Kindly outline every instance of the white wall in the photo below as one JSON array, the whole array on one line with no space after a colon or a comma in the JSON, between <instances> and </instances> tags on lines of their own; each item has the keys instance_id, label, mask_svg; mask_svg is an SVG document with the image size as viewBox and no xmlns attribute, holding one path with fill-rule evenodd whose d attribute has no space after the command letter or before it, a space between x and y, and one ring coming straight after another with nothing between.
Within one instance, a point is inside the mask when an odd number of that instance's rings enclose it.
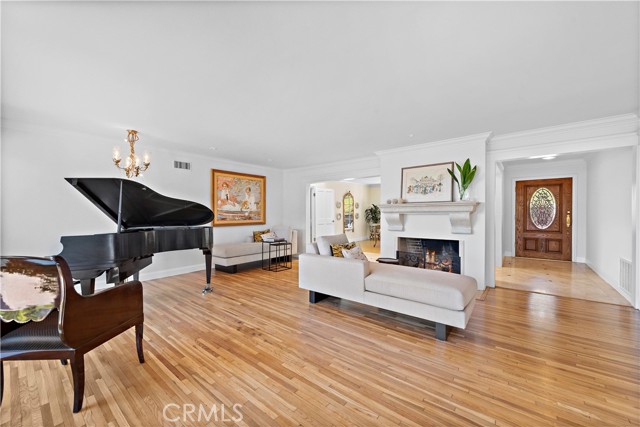
<instances>
[{"instance_id":1,"label":"white wall","mask_svg":"<svg viewBox=\"0 0 640 427\"><path fill-rule=\"evenodd\" d=\"M587 216L589 227L589 239L587 245L587 263L593 270L614 287L619 287L619 259L632 260L632 178L635 159L631 148L625 148L599 152L588 157L588 180L589 194Z\"/></svg>"},{"instance_id":2,"label":"white wall","mask_svg":"<svg viewBox=\"0 0 640 427\"><path fill-rule=\"evenodd\" d=\"M2 235L1 250L3 254L24 255L53 255L61 252L60 236L116 232L116 225L81 194L65 181L64 177L124 177L123 173L116 169L111 159L113 146L119 146L125 150L124 133L115 140L97 136L65 132L49 129L22 128L7 126L3 122L2 137L2 222ZM136 178L158 193L170 197L195 201L210 207L210 169L215 168L267 176L267 225L282 223L282 171L268 168L242 164L153 147L146 141L142 132L136 147L138 152L151 151L151 166L142 178ZM141 280L204 269L204 259L199 249L158 254L154 256L152 265L141 272ZM219 243L242 240L257 226L214 227L214 242ZM173 169L173 160L192 162L192 171Z\"/></svg>"},{"instance_id":3,"label":"white wall","mask_svg":"<svg viewBox=\"0 0 640 427\"><path fill-rule=\"evenodd\" d=\"M504 163L503 212L503 226L502 241L504 256L515 256L515 182L521 180L573 177L573 225L572 260L578 262L585 262L586 258L587 214L587 170L586 161L581 159L563 161L557 159L548 161L537 161L525 164L518 163L514 164Z\"/></svg>"},{"instance_id":4,"label":"white wall","mask_svg":"<svg viewBox=\"0 0 640 427\"><path fill-rule=\"evenodd\" d=\"M486 143L489 133L414 146L403 149L378 152L381 168L381 200L400 198L401 178L401 169L406 167L454 161L462 164L468 157L473 165L477 165L477 173L469 189L471 198L481 203L472 217L472 234L452 234L448 215L405 215L404 231L389 231L383 215L381 227L381 257L395 257L398 237L415 237L460 240L463 254L462 267L464 274L474 277L477 281L479 289L484 289L485 285L485 175ZM453 191L457 199L457 191Z\"/></svg>"}]
</instances>

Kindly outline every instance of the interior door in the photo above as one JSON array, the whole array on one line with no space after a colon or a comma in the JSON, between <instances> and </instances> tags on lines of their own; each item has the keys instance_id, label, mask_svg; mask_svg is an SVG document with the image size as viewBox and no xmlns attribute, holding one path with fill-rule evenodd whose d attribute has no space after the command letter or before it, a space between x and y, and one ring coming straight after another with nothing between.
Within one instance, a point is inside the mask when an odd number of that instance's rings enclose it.
<instances>
[{"instance_id":1,"label":"interior door","mask_svg":"<svg viewBox=\"0 0 640 427\"><path fill-rule=\"evenodd\" d=\"M312 195L313 199L314 213L314 225L313 242L317 237L335 234L334 211L335 195L333 189L315 188Z\"/></svg>"},{"instance_id":2,"label":"interior door","mask_svg":"<svg viewBox=\"0 0 640 427\"><path fill-rule=\"evenodd\" d=\"M520 181L516 181L516 217L515 221L516 229L516 256L547 259L572 261L572 178L555 179Z\"/></svg>"}]
</instances>

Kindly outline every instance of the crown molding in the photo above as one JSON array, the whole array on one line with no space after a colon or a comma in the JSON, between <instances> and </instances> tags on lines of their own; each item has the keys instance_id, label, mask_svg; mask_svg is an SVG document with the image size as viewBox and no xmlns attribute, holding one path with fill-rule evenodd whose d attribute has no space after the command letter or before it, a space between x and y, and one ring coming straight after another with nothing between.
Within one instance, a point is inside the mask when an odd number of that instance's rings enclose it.
<instances>
[{"instance_id":1,"label":"crown molding","mask_svg":"<svg viewBox=\"0 0 640 427\"><path fill-rule=\"evenodd\" d=\"M572 142L593 142L602 138L623 137L637 133L640 126L640 119L634 114L620 115L536 129L494 136L488 143L487 151L491 152L515 150L527 147Z\"/></svg>"},{"instance_id":2,"label":"crown molding","mask_svg":"<svg viewBox=\"0 0 640 427\"><path fill-rule=\"evenodd\" d=\"M431 148L438 146L455 144L456 145L468 143L476 143L479 141L486 142L491 139L493 132L484 132L476 134L460 137L443 140L435 141L419 144L408 146L385 150L376 151L373 153L380 157L390 155Z\"/></svg>"}]
</instances>

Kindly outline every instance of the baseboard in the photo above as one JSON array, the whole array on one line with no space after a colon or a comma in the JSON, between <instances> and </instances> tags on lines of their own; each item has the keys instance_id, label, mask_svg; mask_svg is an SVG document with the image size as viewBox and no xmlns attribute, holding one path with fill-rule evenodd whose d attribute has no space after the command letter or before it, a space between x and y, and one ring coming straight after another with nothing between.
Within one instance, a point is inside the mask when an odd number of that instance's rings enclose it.
<instances>
[{"instance_id":1,"label":"baseboard","mask_svg":"<svg viewBox=\"0 0 640 427\"><path fill-rule=\"evenodd\" d=\"M579 263L583 263L588 264L587 260L585 259L587 258L581 257L576 257L576 261L575 262Z\"/></svg>"},{"instance_id":2,"label":"baseboard","mask_svg":"<svg viewBox=\"0 0 640 427\"><path fill-rule=\"evenodd\" d=\"M607 276L602 274L590 261L585 259L585 264L593 271L604 281L621 295L633 306L635 306L632 300L632 296L627 294L623 289L619 287L616 281Z\"/></svg>"},{"instance_id":3,"label":"baseboard","mask_svg":"<svg viewBox=\"0 0 640 427\"><path fill-rule=\"evenodd\" d=\"M505 257L513 257L512 253L509 251L505 251L503 255L503 259Z\"/></svg>"},{"instance_id":4,"label":"baseboard","mask_svg":"<svg viewBox=\"0 0 640 427\"><path fill-rule=\"evenodd\" d=\"M189 273L197 271L203 271L203 282L205 282L204 267L203 263L194 265L175 268L150 272L144 272L144 270L140 272L140 281L145 281L158 279L177 275Z\"/></svg>"}]
</instances>

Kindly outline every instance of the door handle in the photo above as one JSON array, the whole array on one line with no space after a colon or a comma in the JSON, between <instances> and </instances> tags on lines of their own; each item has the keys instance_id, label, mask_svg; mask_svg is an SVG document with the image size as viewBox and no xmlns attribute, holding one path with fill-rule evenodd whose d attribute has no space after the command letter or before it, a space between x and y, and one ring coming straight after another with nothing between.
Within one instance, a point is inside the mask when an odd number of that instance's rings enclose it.
<instances>
[{"instance_id":1,"label":"door handle","mask_svg":"<svg viewBox=\"0 0 640 427\"><path fill-rule=\"evenodd\" d=\"M567 228L571 227L571 215L570 211L567 211L566 220L566 224Z\"/></svg>"}]
</instances>

